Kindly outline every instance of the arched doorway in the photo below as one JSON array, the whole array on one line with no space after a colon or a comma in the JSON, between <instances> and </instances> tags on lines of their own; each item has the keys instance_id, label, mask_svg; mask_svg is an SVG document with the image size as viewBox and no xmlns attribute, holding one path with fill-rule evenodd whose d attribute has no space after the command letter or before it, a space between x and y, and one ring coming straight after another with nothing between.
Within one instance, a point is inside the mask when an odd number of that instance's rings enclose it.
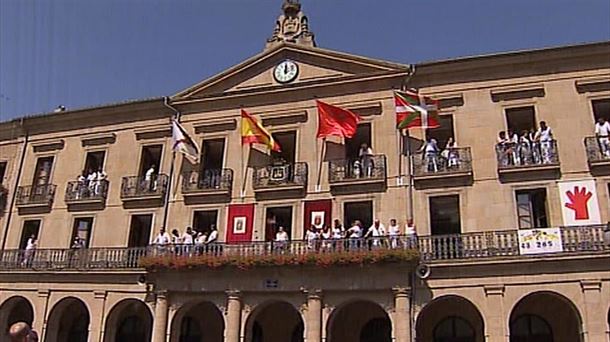
<instances>
[{"instance_id":1,"label":"arched doorway","mask_svg":"<svg viewBox=\"0 0 610 342\"><path fill-rule=\"evenodd\" d=\"M200 302L185 305L178 310L172 321L171 332L171 341L184 342L198 342L202 341L211 342L224 342L224 320L221 312L212 302Z\"/></svg>"},{"instance_id":2,"label":"arched doorway","mask_svg":"<svg viewBox=\"0 0 610 342\"><path fill-rule=\"evenodd\" d=\"M343 304L333 310L329 319L327 327L327 341L332 342L350 341L359 342L391 342L392 326L389 316L386 311L379 305L369 301L359 300Z\"/></svg>"},{"instance_id":3,"label":"arched doorway","mask_svg":"<svg viewBox=\"0 0 610 342\"><path fill-rule=\"evenodd\" d=\"M153 319L151 311L145 303L139 300L133 299L127 299L120 302L113 307L108 315L106 322L104 337L104 342L146 342L150 341L152 333L152 325Z\"/></svg>"},{"instance_id":4,"label":"arched doorway","mask_svg":"<svg viewBox=\"0 0 610 342\"><path fill-rule=\"evenodd\" d=\"M450 295L437 298L433 300L424 307L417 317L416 326L416 341L421 342L484 342L484 321L479 311L473 303L462 297Z\"/></svg>"},{"instance_id":5,"label":"arched doorway","mask_svg":"<svg viewBox=\"0 0 610 342\"><path fill-rule=\"evenodd\" d=\"M302 342L304 339L304 323L301 315L293 305L286 302L275 301L261 304L256 307L249 316L246 323L246 342L272 342L276 341L297 342Z\"/></svg>"},{"instance_id":6,"label":"arched doorway","mask_svg":"<svg viewBox=\"0 0 610 342\"><path fill-rule=\"evenodd\" d=\"M76 342L88 342L90 317L88 309L84 302L77 298L69 297L61 300L54 306L50 312L47 324L47 328L45 334L45 341L50 342L61 342L65 341Z\"/></svg>"},{"instance_id":7,"label":"arched doorway","mask_svg":"<svg viewBox=\"0 0 610 342\"><path fill-rule=\"evenodd\" d=\"M536 292L523 297L514 307L511 312L509 323L510 329L510 342L575 342L582 341L581 334L581 320L580 315L572 302L562 295L548 291Z\"/></svg>"},{"instance_id":8,"label":"arched doorway","mask_svg":"<svg viewBox=\"0 0 610 342\"><path fill-rule=\"evenodd\" d=\"M25 322L32 326L34 315L34 311L32 306L26 298L19 296L8 298L0 307L0 341L9 341L8 331L11 325L17 322Z\"/></svg>"}]
</instances>

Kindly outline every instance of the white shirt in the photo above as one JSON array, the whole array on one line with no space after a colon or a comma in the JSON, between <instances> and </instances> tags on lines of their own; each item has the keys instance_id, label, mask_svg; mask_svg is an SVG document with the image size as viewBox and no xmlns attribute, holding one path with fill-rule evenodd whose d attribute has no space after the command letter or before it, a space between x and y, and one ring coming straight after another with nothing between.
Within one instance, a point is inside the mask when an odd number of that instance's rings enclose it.
<instances>
[{"instance_id":1,"label":"white shirt","mask_svg":"<svg viewBox=\"0 0 610 342\"><path fill-rule=\"evenodd\" d=\"M107 179L107 174L103 171L98 171L97 174L97 180L99 181Z\"/></svg>"},{"instance_id":2,"label":"white shirt","mask_svg":"<svg viewBox=\"0 0 610 342\"><path fill-rule=\"evenodd\" d=\"M359 157L367 156L371 156L373 155L373 151L372 148L368 147L366 149L360 148L359 153Z\"/></svg>"},{"instance_id":3,"label":"white shirt","mask_svg":"<svg viewBox=\"0 0 610 342\"><path fill-rule=\"evenodd\" d=\"M438 148L436 139L432 139L426 143L425 146L425 150L426 154L434 154L438 152Z\"/></svg>"},{"instance_id":4,"label":"white shirt","mask_svg":"<svg viewBox=\"0 0 610 342\"><path fill-rule=\"evenodd\" d=\"M601 125L598 123L595 124L595 134L604 137L608 137L610 134L610 122L606 121L603 125Z\"/></svg>"},{"instance_id":5,"label":"white shirt","mask_svg":"<svg viewBox=\"0 0 610 342\"><path fill-rule=\"evenodd\" d=\"M182 238L182 243L187 244L193 244L193 239L192 235L186 232L182 234L181 240Z\"/></svg>"},{"instance_id":6,"label":"white shirt","mask_svg":"<svg viewBox=\"0 0 610 342\"><path fill-rule=\"evenodd\" d=\"M321 234L322 238L325 239L330 239L332 235L332 234L331 230L323 230Z\"/></svg>"},{"instance_id":7,"label":"white shirt","mask_svg":"<svg viewBox=\"0 0 610 342\"><path fill-rule=\"evenodd\" d=\"M332 238L336 239L340 239L343 237L342 232L343 234L343 230L342 227L333 227L332 230Z\"/></svg>"},{"instance_id":8,"label":"white shirt","mask_svg":"<svg viewBox=\"0 0 610 342\"><path fill-rule=\"evenodd\" d=\"M283 231L278 231L276 234L275 241L281 242L288 241L289 239L287 232Z\"/></svg>"},{"instance_id":9,"label":"white shirt","mask_svg":"<svg viewBox=\"0 0 610 342\"><path fill-rule=\"evenodd\" d=\"M97 173L95 172L93 172L87 176L87 180L91 182L96 180L97 178Z\"/></svg>"},{"instance_id":10,"label":"white shirt","mask_svg":"<svg viewBox=\"0 0 610 342\"><path fill-rule=\"evenodd\" d=\"M414 235L416 234L416 230L415 225L411 225L407 224L405 226L405 234L408 235Z\"/></svg>"},{"instance_id":11,"label":"white shirt","mask_svg":"<svg viewBox=\"0 0 610 342\"><path fill-rule=\"evenodd\" d=\"M537 135L540 141L546 142L552 140L553 136L551 128L547 126L547 127L544 131L541 127L537 132Z\"/></svg>"},{"instance_id":12,"label":"white shirt","mask_svg":"<svg viewBox=\"0 0 610 342\"><path fill-rule=\"evenodd\" d=\"M210 243L216 241L218 237L218 232L217 230L213 230L208 237L207 243Z\"/></svg>"},{"instance_id":13,"label":"white shirt","mask_svg":"<svg viewBox=\"0 0 610 342\"><path fill-rule=\"evenodd\" d=\"M315 240L318 239L318 233L314 232L310 230L308 230L306 236L307 241L311 241L310 242Z\"/></svg>"},{"instance_id":14,"label":"white shirt","mask_svg":"<svg viewBox=\"0 0 610 342\"><path fill-rule=\"evenodd\" d=\"M160 232L156 237L153 242L153 244L164 245L169 244L171 240L170 235L166 232L162 234Z\"/></svg>"},{"instance_id":15,"label":"white shirt","mask_svg":"<svg viewBox=\"0 0 610 342\"><path fill-rule=\"evenodd\" d=\"M27 241L27 243L25 249L27 250L31 250L36 248L37 244L36 240L31 238L30 237Z\"/></svg>"},{"instance_id":16,"label":"white shirt","mask_svg":"<svg viewBox=\"0 0 610 342\"><path fill-rule=\"evenodd\" d=\"M201 235L199 235L195 240L196 244L201 245L205 244L207 241L207 235L203 234Z\"/></svg>"},{"instance_id":17,"label":"white shirt","mask_svg":"<svg viewBox=\"0 0 610 342\"><path fill-rule=\"evenodd\" d=\"M154 168L150 168L146 171L145 175L145 179L146 181L150 181L152 179L152 175L153 175L155 171Z\"/></svg>"},{"instance_id":18,"label":"white shirt","mask_svg":"<svg viewBox=\"0 0 610 342\"><path fill-rule=\"evenodd\" d=\"M358 225L354 225L356 226L352 226L348 231L350 239L351 238L360 238L362 233L362 230Z\"/></svg>"},{"instance_id":19,"label":"white shirt","mask_svg":"<svg viewBox=\"0 0 610 342\"><path fill-rule=\"evenodd\" d=\"M400 229L398 225L390 225L389 228L389 235L392 236L396 236L400 235Z\"/></svg>"},{"instance_id":20,"label":"white shirt","mask_svg":"<svg viewBox=\"0 0 610 342\"><path fill-rule=\"evenodd\" d=\"M374 224L368 229L367 234L368 232L371 236L376 237L385 235L385 227L381 223L377 228Z\"/></svg>"}]
</instances>

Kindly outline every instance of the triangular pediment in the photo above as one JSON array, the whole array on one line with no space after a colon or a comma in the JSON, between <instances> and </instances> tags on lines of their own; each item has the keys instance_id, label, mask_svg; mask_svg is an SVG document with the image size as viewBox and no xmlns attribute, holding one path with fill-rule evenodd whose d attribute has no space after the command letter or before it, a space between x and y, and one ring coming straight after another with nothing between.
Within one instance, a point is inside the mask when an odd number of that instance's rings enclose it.
<instances>
[{"instance_id":1,"label":"triangular pediment","mask_svg":"<svg viewBox=\"0 0 610 342\"><path fill-rule=\"evenodd\" d=\"M408 72L410 66L372 59L315 47L309 47L288 43L284 43L263 52L221 73L195 85L173 96L173 100L177 101L202 98L247 92L249 93L287 87L296 88L318 82L330 82L388 73ZM286 60L294 61L298 66L298 76L291 82L283 84L276 81L273 75L274 68L280 63Z\"/></svg>"}]
</instances>

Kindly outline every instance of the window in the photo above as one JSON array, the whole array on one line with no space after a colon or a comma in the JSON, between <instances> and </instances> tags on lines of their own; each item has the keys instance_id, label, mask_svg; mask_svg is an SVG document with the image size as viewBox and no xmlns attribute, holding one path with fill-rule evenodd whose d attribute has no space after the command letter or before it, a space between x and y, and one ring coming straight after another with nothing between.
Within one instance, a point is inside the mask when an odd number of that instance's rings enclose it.
<instances>
[{"instance_id":1,"label":"window","mask_svg":"<svg viewBox=\"0 0 610 342\"><path fill-rule=\"evenodd\" d=\"M602 99L598 100L594 100L593 99L592 104L595 122L601 117L602 117L607 120L605 121L610 121L610 99Z\"/></svg>"},{"instance_id":2,"label":"window","mask_svg":"<svg viewBox=\"0 0 610 342\"><path fill-rule=\"evenodd\" d=\"M354 136L350 139L346 139L345 144L345 154L346 159L354 159L359 157L359 151L362 144L365 143L370 147L373 148L371 144L371 127L370 123L364 123L358 125L357 130Z\"/></svg>"},{"instance_id":3,"label":"window","mask_svg":"<svg viewBox=\"0 0 610 342\"><path fill-rule=\"evenodd\" d=\"M143 215L133 215L131 218L130 232L129 235L128 247L144 247L149 244L151 231L152 222L153 214L145 214Z\"/></svg>"},{"instance_id":4,"label":"window","mask_svg":"<svg viewBox=\"0 0 610 342\"><path fill-rule=\"evenodd\" d=\"M28 239L34 236L38 240L41 220L28 220L24 222L22 233L20 240L19 249L26 249Z\"/></svg>"},{"instance_id":5,"label":"window","mask_svg":"<svg viewBox=\"0 0 610 342\"><path fill-rule=\"evenodd\" d=\"M105 157L105 151L98 151L94 152L88 152L86 156L86 159L84 171L88 174L92 172L99 171L97 170L103 169Z\"/></svg>"},{"instance_id":6,"label":"window","mask_svg":"<svg viewBox=\"0 0 610 342\"><path fill-rule=\"evenodd\" d=\"M373 201L363 201L361 202L348 202L344 203L344 226L347 230L352 225L355 220L360 220L365 230L372 225L373 221Z\"/></svg>"},{"instance_id":7,"label":"window","mask_svg":"<svg viewBox=\"0 0 610 342\"><path fill-rule=\"evenodd\" d=\"M429 197L429 204L431 228L431 235L458 234L461 232L460 212L459 203L459 195L452 195L448 196Z\"/></svg>"},{"instance_id":8,"label":"window","mask_svg":"<svg viewBox=\"0 0 610 342\"><path fill-rule=\"evenodd\" d=\"M201 163L203 170L219 170L223 168L224 151L225 141L224 139L212 139L208 140L203 140L202 148Z\"/></svg>"},{"instance_id":9,"label":"window","mask_svg":"<svg viewBox=\"0 0 610 342\"><path fill-rule=\"evenodd\" d=\"M546 189L530 189L528 190L524 190L516 191L517 211L519 229L540 228L548 227L546 208Z\"/></svg>"},{"instance_id":10,"label":"window","mask_svg":"<svg viewBox=\"0 0 610 342\"><path fill-rule=\"evenodd\" d=\"M434 336L434 342L458 342L475 341L475 335L474 330L470 323L461 317L452 316L444 319L435 326L433 334Z\"/></svg>"},{"instance_id":11,"label":"window","mask_svg":"<svg viewBox=\"0 0 610 342\"><path fill-rule=\"evenodd\" d=\"M266 209L266 213L265 238L266 241L272 241L281 225L287 233L290 238L293 238L292 231L292 213L293 209L290 205L286 207L270 207Z\"/></svg>"},{"instance_id":12,"label":"window","mask_svg":"<svg viewBox=\"0 0 610 342\"><path fill-rule=\"evenodd\" d=\"M0 185L3 184L6 173L7 162L0 162Z\"/></svg>"},{"instance_id":13,"label":"window","mask_svg":"<svg viewBox=\"0 0 610 342\"><path fill-rule=\"evenodd\" d=\"M553 342L553 336L551 328L547 321L536 315L526 314L518 317L510 323L510 342L525 342L530 341Z\"/></svg>"},{"instance_id":14,"label":"window","mask_svg":"<svg viewBox=\"0 0 610 342\"><path fill-rule=\"evenodd\" d=\"M201 232L208 235L211 231L211 227L213 226L217 227L217 223L218 211L216 210L208 210L204 211L196 211L194 212L192 228L197 232Z\"/></svg>"},{"instance_id":15,"label":"window","mask_svg":"<svg viewBox=\"0 0 610 342\"><path fill-rule=\"evenodd\" d=\"M295 159L296 131L290 131L288 132L282 132L274 133L273 136L274 140L281 146L281 152L272 151L271 154L273 161L284 161L291 164L295 163L296 157Z\"/></svg>"},{"instance_id":16,"label":"window","mask_svg":"<svg viewBox=\"0 0 610 342\"><path fill-rule=\"evenodd\" d=\"M163 147L162 145L151 145L149 146L143 146L140 161L139 175L144 176L151 166L153 166L157 174L160 172L161 160L162 151Z\"/></svg>"},{"instance_id":17,"label":"window","mask_svg":"<svg viewBox=\"0 0 610 342\"><path fill-rule=\"evenodd\" d=\"M93 217L79 217L74 220L72 237L73 237L72 241L74 241L75 237L79 237L83 242L85 247L89 247L90 240L92 227L93 223Z\"/></svg>"},{"instance_id":18,"label":"window","mask_svg":"<svg viewBox=\"0 0 610 342\"><path fill-rule=\"evenodd\" d=\"M535 111L533 106L529 106L527 107L523 107L506 109L507 128L515 133L520 134L524 131L532 131L536 129L536 124Z\"/></svg>"},{"instance_id":19,"label":"window","mask_svg":"<svg viewBox=\"0 0 610 342\"><path fill-rule=\"evenodd\" d=\"M441 149L445 147L449 138L455 138L454 134L453 117L451 114L447 114L443 115L440 115L440 127L432 129L426 130L427 137L434 138L437 142L438 145Z\"/></svg>"},{"instance_id":20,"label":"window","mask_svg":"<svg viewBox=\"0 0 610 342\"><path fill-rule=\"evenodd\" d=\"M36 166L33 180L32 184L35 186L40 185L46 185L50 183L50 178L54 159L51 155L50 157L42 157L38 158Z\"/></svg>"}]
</instances>

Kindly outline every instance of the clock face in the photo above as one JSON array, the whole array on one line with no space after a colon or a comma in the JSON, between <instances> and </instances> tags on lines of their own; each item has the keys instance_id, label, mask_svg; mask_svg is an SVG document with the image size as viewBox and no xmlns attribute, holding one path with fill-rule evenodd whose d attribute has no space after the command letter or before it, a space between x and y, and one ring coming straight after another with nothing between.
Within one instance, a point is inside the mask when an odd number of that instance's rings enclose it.
<instances>
[{"instance_id":1,"label":"clock face","mask_svg":"<svg viewBox=\"0 0 610 342\"><path fill-rule=\"evenodd\" d=\"M299 71L298 66L295 62L289 60L285 60L280 63L275 67L273 71L273 75L276 81L280 83L288 83L296 79Z\"/></svg>"}]
</instances>

